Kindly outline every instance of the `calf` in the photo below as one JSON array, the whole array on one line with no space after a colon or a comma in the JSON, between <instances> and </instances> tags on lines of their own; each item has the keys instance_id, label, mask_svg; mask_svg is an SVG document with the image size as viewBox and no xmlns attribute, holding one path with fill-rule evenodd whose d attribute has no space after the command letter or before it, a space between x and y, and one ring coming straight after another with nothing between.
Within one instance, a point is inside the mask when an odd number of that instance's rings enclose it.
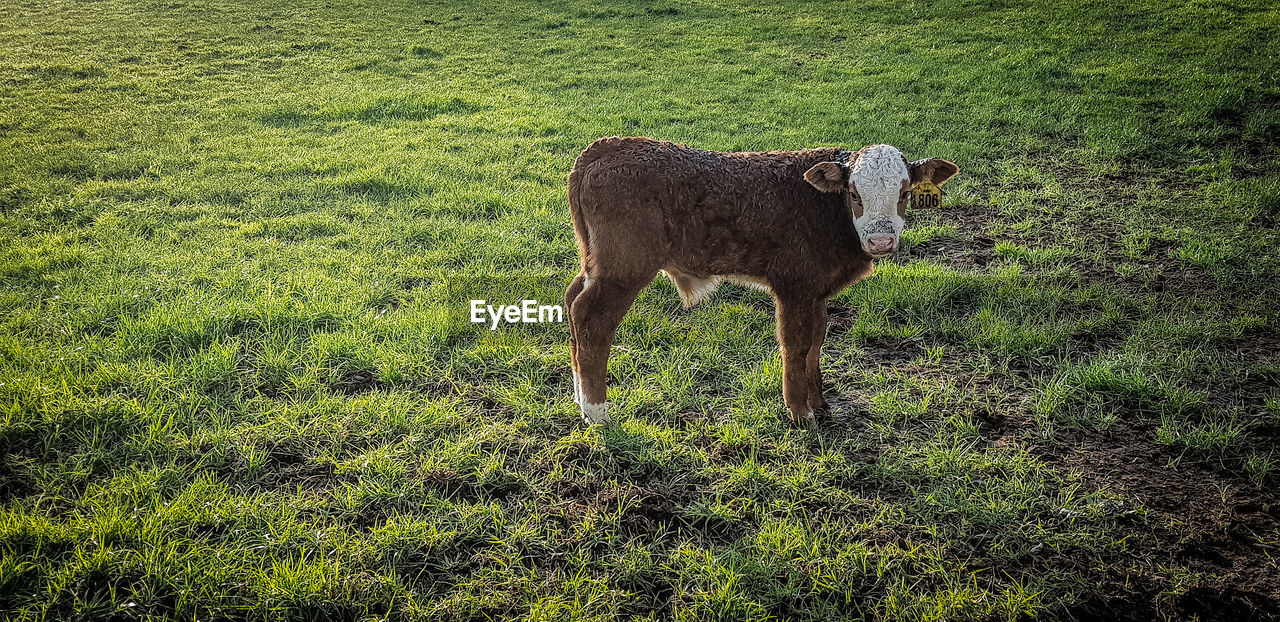
<instances>
[{"instance_id":1,"label":"calf","mask_svg":"<svg viewBox=\"0 0 1280 622\"><path fill-rule=\"evenodd\" d=\"M959 171L953 163L936 158L910 162L895 148L884 144L854 152L833 148L761 153L726 153L700 150L653 139L611 137L594 141L577 159L568 181L568 198L582 264L566 293L575 399L587 424L609 422L606 398L606 366L616 329L640 291L662 270L673 282L686 308L709 296L723 280L769 291L776 301L777 334L783 355L783 397L794 424L815 428L814 412L826 408L819 368L820 349L826 333L826 300L873 272L874 260L897 250L912 187L926 181L939 187Z\"/></svg>"}]
</instances>

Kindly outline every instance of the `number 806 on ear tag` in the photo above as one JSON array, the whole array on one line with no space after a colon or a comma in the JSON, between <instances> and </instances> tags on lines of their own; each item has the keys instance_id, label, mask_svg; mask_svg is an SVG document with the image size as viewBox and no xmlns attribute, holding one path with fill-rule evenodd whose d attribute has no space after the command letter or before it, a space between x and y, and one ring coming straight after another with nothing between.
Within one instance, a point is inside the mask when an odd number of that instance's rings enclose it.
<instances>
[{"instance_id":1,"label":"number 806 on ear tag","mask_svg":"<svg viewBox=\"0 0 1280 622\"><path fill-rule=\"evenodd\" d=\"M941 200L941 190L931 182L927 181L922 181L912 186L912 206L917 209L939 208Z\"/></svg>"}]
</instances>

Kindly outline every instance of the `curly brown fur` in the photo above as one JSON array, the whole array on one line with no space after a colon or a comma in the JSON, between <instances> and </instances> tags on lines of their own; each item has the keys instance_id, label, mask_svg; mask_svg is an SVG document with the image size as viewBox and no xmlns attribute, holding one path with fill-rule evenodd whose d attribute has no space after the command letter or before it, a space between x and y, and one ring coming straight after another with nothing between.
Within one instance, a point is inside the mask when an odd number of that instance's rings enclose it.
<instances>
[{"instance_id":1,"label":"curly brown fur","mask_svg":"<svg viewBox=\"0 0 1280 622\"><path fill-rule=\"evenodd\" d=\"M579 156L569 177L568 197L583 267L566 294L576 398L589 422L605 422L605 366L617 326L641 289L661 270L671 278L687 305L697 304L724 279L770 290L777 303L778 335L784 357L784 398L795 423L813 426L813 411L825 408L817 362L826 327L826 299L871 274L875 266L854 228L853 214L860 207L847 190L849 165L860 155L836 148L744 153L706 151L648 138L614 137L597 140Z\"/></svg>"}]
</instances>

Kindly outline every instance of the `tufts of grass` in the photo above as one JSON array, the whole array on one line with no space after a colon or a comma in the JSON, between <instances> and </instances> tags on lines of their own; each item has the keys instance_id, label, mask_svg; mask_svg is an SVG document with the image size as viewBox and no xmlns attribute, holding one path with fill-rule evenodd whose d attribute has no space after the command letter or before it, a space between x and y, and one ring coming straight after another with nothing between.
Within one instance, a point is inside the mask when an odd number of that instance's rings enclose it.
<instances>
[{"instance_id":1,"label":"tufts of grass","mask_svg":"<svg viewBox=\"0 0 1280 622\"><path fill-rule=\"evenodd\" d=\"M1274 503L1274 432L1279 415L1277 197L1276 8L1265 3L796 3L541 4L503 8L418 3L278 5L247 0L156 6L105 0L40 6L14 3L1 13L0 118L0 614L7 619L233 618L238 619L829 619L978 620L1084 616L1112 602L1171 618L1211 617L1196 604L1215 594L1267 611L1275 564L1274 525L1252 524L1258 540L1221 568L1179 546L1223 537L1199 503L1180 515L1091 458L1100 447L1158 459L1141 478L1189 468L1187 492L1219 487L1237 509ZM889 142L913 157L946 157L962 167L939 210L911 212L902 253L834 300L822 364L833 409L817 434L786 427L770 296L727 286L710 302L687 312L663 278L644 290L620 328L609 371L617 427L582 429L571 394L563 323L498 326L470 321L469 301L557 303L578 266L563 185L577 153L598 136L645 134L709 149L762 150Z\"/></svg>"}]
</instances>

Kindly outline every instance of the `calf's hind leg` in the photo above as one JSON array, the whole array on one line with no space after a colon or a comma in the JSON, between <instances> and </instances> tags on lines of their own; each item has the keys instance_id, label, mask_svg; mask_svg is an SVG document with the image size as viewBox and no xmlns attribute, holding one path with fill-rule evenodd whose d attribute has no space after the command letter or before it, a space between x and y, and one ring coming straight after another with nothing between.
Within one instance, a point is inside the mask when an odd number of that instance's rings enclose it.
<instances>
[{"instance_id":1,"label":"calf's hind leg","mask_svg":"<svg viewBox=\"0 0 1280 622\"><path fill-rule=\"evenodd\" d=\"M576 356L580 387L579 397L582 415L588 424L606 423L610 421L606 399L606 375L609 352L614 340L617 327L644 286L654 278L655 273L643 278L592 275L585 279L585 287L573 302L570 316L572 340L576 342Z\"/></svg>"},{"instance_id":2,"label":"calf's hind leg","mask_svg":"<svg viewBox=\"0 0 1280 622\"><path fill-rule=\"evenodd\" d=\"M572 281L565 292L565 309L570 331L569 346L571 358L571 363L573 399L575 403L581 404L581 388L578 359L576 330L572 311L574 302L583 290L586 278L585 271L580 271Z\"/></svg>"}]
</instances>

